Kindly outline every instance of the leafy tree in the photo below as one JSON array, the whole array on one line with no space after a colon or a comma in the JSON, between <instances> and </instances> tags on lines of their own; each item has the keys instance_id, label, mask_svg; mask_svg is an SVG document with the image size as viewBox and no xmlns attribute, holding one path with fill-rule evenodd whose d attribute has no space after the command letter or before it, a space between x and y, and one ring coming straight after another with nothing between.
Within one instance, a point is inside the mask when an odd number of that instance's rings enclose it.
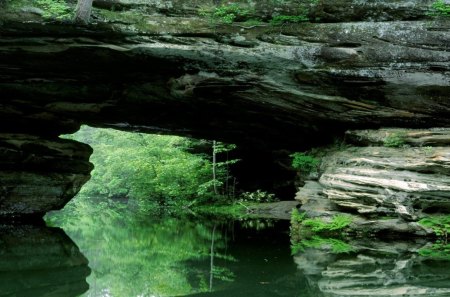
<instances>
[{"instance_id":1,"label":"leafy tree","mask_svg":"<svg viewBox=\"0 0 450 297\"><path fill-rule=\"evenodd\" d=\"M66 137L90 144L95 149L90 161L95 165L91 180L81 190L82 194L86 195L129 200L142 208L148 209L157 206L165 206L186 207L194 204L220 200L227 194L228 181L231 177L229 173L228 166L238 160L226 160L218 162L213 166L209 156L189 152L193 142L186 138L173 136L151 135L124 132L108 129L96 129L84 126L77 133ZM217 142L214 148L215 154L225 154L235 147ZM215 167L215 176L211 174ZM215 185L217 193L213 193Z\"/></svg>"}]
</instances>

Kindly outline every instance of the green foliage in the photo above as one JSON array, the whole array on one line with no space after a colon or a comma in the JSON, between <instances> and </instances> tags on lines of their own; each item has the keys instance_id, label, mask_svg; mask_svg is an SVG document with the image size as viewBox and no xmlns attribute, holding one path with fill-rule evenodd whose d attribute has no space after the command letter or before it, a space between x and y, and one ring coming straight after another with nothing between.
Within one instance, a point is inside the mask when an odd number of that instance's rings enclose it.
<instances>
[{"instance_id":1,"label":"green foliage","mask_svg":"<svg viewBox=\"0 0 450 297\"><path fill-rule=\"evenodd\" d=\"M318 0L302 0L297 11L295 15L274 15L270 21L270 24L276 26L287 24L299 23L306 22L310 21L309 15L311 10L318 2Z\"/></svg>"},{"instance_id":2,"label":"green foliage","mask_svg":"<svg viewBox=\"0 0 450 297\"><path fill-rule=\"evenodd\" d=\"M276 26L289 23L298 23L305 22L309 21L309 18L306 13L305 14L297 15L279 15L275 16L270 20L270 24Z\"/></svg>"},{"instance_id":3,"label":"green foliage","mask_svg":"<svg viewBox=\"0 0 450 297\"><path fill-rule=\"evenodd\" d=\"M403 147L405 144L405 140L406 136L404 133L396 132L391 134L390 134L383 140L383 144L385 147L389 147L396 148Z\"/></svg>"},{"instance_id":4,"label":"green foliage","mask_svg":"<svg viewBox=\"0 0 450 297\"><path fill-rule=\"evenodd\" d=\"M246 192L242 193L240 197L241 201L248 202L267 203L279 201L280 200L275 197L275 195L259 189L257 191L251 192Z\"/></svg>"},{"instance_id":5,"label":"green foliage","mask_svg":"<svg viewBox=\"0 0 450 297\"><path fill-rule=\"evenodd\" d=\"M250 10L242 7L238 4L234 3L226 5L222 5L211 10L209 9L201 9L199 15L209 17L213 22L217 22L221 23L230 24L236 21L245 21L249 19L251 13Z\"/></svg>"},{"instance_id":6,"label":"green foliage","mask_svg":"<svg viewBox=\"0 0 450 297\"><path fill-rule=\"evenodd\" d=\"M304 229L305 230L311 231L314 233L325 233L332 234L343 230L347 227L352 223L352 217L345 215L336 215L328 222L321 218L306 218L306 213L301 213L297 210L293 210L291 214L291 226L299 226L300 230Z\"/></svg>"},{"instance_id":7,"label":"green foliage","mask_svg":"<svg viewBox=\"0 0 450 297\"><path fill-rule=\"evenodd\" d=\"M296 223L302 223L306 217L306 212L300 213L298 209L293 209L291 213L291 224Z\"/></svg>"},{"instance_id":8,"label":"green foliage","mask_svg":"<svg viewBox=\"0 0 450 297\"><path fill-rule=\"evenodd\" d=\"M422 226L428 227L432 229L438 237L442 237L446 239L447 238L449 233L450 233L450 215L436 215L434 216L430 216L426 218L421 219L419 222Z\"/></svg>"},{"instance_id":9,"label":"green foliage","mask_svg":"<svg viewBox=\"0 0 450 297\"><path fill-rule=\"evenodd\" d=\"M186 151L190 146L190 141L184 138L172 136L150 135L123 132L107 129L95 129L83 126L80 131L69 137L76 140L90 144L95 149L90 161L96 165L91 179L82 189L81 194L95 196L99 195L110 198L126 198L146 208L157 205L166 206L181 206L189 204L195 199L204 201L210 199L211 183L211 162L202 156L191 154Z\"/></svg>"},{"instance_id":10,"label":"green foliage","mask_svg":"<svg viewBox=\"0 0 450 297\"><path fill-rule=\"evenodd\" d=\"M352 246L345 242L341 240L333 238L325 238L318 236L314 236L308 239L304 239L297 243L293 243L291 246L291 253L294 255L300 252L304 252L306 248L327 248L331 249L331 253L338 254L345 253L349 253L354 250Z\"/></svg>"},{"instance_id":11,"label":"green foliage","mask_svg":"<svg viewBox=\"0 0 450 297\"><path fill-rule=\"evenodd\" d=\"M5 1L6 7L4 8L14 11L26 11L31 8L40 9L36 11L42 10L42 14L38 13L36 14L41 14L43 18L48 19L55 20L72 19L74 14L74 7L70 6L65 0L37 0L33 1L27 0L9 0Z\"/></svg>"},{"instance_id":12,"label":"green foliage","mask_svg":"<svg viewBox=\"0 0 450 297\"><path fill-rule=\"evenodd\" d=\"M450 17L450 4L445 3L445 1L443 0L436 0L432 5L430 15L434 16L445 17Z\"/></svg>"},{"instance_id":13,"label":"green foliage","mask_svg":"<svg viewBox=\"0 0 450 297\"><path fill-rule=\"evenodd\" d=\"M308 153L301 152L297 152L291 155L289 155L293 158L292 162L292 166L295 170L296 169L305 174L307 174L315 170L317 170L319 163L320 165L320 160Z\"/></svg>"},{"instance_id":14,"label":"green foliage","mask_svg":"<svg viewBox=\"0 0 450 297\"><path fill-rule=\"evenodd\" d=\"M240 219L248 217L247 210L247 205L239 203L232 204L226 204L218 205L220 204L206 205L200 205L191 209L196 213L204 215L210 215L219 216L227 218Z\"/></svg>"},{"instance_id":15,"label":"green foliage","mask_svg":"<svg viewBox=\"0 0 450 297\"><path fill-rule=\"evenodd\" d=\"M450 261L450 244L444 241L437 241L429 247L426 247L419 249L418 253L422 256L428 258L439 260Z\"/></svg>"},{"instance_id":16,"label":"green foliage","mask_svg":"<svg viewBox=\"0 0 450 297\"><path fill-rule=\"evenodd\" d=\"M262 24L262 20L261 19L254 18L246 20L243 24L245 26L251 27L252 26L258 26Z\"/></svg>"},{"instance_id":17,"label":"green foliage","mask_svg":"<svg viewBox=\"0 0 450 297\"><path fill-rule=\"evenodd\" d=\"M56 19L71 19L73 15L73 9L69 6L67 4L65 0L36 0L36 4L41 8L44 10L43 18Z\"/></svg>"},{"instance_id":18,"label":"green foliage","mask_svg":"<svg viewBox=\"0 0 450 297\"><path fill-rule=\"evenodd\" d=\"M328 232L338 231L343 229L347 227L352 221L352 218L348 216L344 215L337 215L332 218L331 222L327 222L322 219L319 218L305 219L302 223L303 226L308 227L315 233Z\"/></svg>"}]
</instances>

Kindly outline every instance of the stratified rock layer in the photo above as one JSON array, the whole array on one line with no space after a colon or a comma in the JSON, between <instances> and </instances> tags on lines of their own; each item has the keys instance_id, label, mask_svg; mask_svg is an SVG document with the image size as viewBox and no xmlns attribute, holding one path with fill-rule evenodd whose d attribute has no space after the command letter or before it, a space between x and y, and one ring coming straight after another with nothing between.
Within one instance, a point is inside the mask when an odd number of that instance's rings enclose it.
<instances>
[{"instance_id":1,"label":"stratified rock layer","mask_svg":"<svg viewBox=\"0 0 450 297\"><path fill-rule=\"evenodd\" d=\"M368 3L354 0L330 1L233 1L248 11L247 18L238 17L234 23L226 24L214 13L218 7L216 1L178 1L102 0L97 2L90 26L77 26L69 21L56 21L46 15L35 1L2 1L0 13L0 133L30 135L54 140L60 134L75 132L82 123L98 127L109 127L131 131L172 134L219 140L266 152L281 149L298 150L330 142L335 135L342 135L346 130L390 126L415 127L450 126L450 29L450 20L431 14L433 1L377 1ZM61 200L38 203L40 207L30 205L38 202L13 196L18 206L14 213L41 213L51 208L59 208L70 195L59 187L65 183L75 194L83 179L72 175L70 185L63 180L56 191L53 184L49 185L48 197L65 196ZM273 21L282 16L301 17L311 22L277 24ZM49 166L41 177L53 180L54 168ZM34 177L19 176L17 180L26 183ZM0 186L8 188L11 182L5 179ZM46 199L47 194L39 192L40 199ZM260 19L252 25L245 22ZM10 156L4 155L5 163Z\"/></svg>"},{"instance_id":2,"label":"stratified rock layer","mask_svg":"<svg viewBox=\"0 0 450 297\"><path fill-rule=\"evenodd\" d=\"M0 179L0 217L11 216L36 215L42 215L49 210L62 208L79 190L84 183L90 178L90 172L94 166L88 161L92 150L88 145L65 139L48 139L32 135L18 134L0 134Z\"/></svg>"},{"instance_id":3,"label":"stratified rock layer","mask_svg":"<svg viewBox=\"0 0 450 297\"><path fill-rule=\"evenodd\" d=\"M395 232L412 233L424 236L427 232L415 222L428 213L437 211L446 213L450 212L450 146L443 146L448 144L450 140L450 129L441 128L426 130L384 129L371 131L351 131L347 133L349 140L358 143L371 144L376 146L362 147L351 147L329 154L322 159L320 178L316 181L310 181L297 193L297 199L301 200L303 204L302 209L306 211L309 216L330 216L342 212L355 214L354 229L365 229L371 232L391 231ZM378 146L383 142L387 146L395 136L398 147ZM382 217L390 217L391 219L378 220Z\"/></svg>"}]
</instances>

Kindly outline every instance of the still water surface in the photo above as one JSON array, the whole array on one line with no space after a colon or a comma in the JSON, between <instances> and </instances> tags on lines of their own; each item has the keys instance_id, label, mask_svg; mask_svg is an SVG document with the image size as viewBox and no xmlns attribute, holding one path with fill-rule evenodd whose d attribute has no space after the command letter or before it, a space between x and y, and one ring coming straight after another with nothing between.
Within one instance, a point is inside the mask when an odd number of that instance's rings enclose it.
<instances>
[{"instance_id":1,"label":"still water surface","mask_svg":"<svg viewBox=\"0 0 450 297\"><path fill-rule=\"evenodd\" d=\"M288 221L248 220L234 221L225 219L200 217L193 214L178 215L134 213L122 207L99 205L51 215L47 219L48 225L60 225L64 230L42 226L24 226L20 228L2 228L0 240L0 296L64 297L87 296L91 297L208 296L262 297L267 296L313 297L322 296L450 296L450 262L422 258L415 251L425 243L420 241L390 242L363 240L352 242L355 249L350 253L334 254L327 249L307 248L293 255L291 253Z\"/></svg>"}]
</instances>

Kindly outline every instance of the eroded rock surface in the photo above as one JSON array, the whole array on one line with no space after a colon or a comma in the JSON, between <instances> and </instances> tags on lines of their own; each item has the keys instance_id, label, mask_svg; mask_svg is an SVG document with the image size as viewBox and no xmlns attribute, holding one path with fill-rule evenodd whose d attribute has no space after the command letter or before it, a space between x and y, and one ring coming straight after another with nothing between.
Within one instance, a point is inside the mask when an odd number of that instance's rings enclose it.
<instances>
[{"instance_id":1,"label":"eroded rock surface","mask_svg":"<svg viewBox=\"0 0 450 297\"><path fill-rule=\"evenodd\" d=\"M329 154L322 159L320 178L316 181L310 181L297 193L297 199L303 202L302 209L306 211L309 216L331 216L345 211L355 216L354 229L365 229L375 232L387 231L425 235L429 232L414 222L428 213L437 211L446 213L450 212L450 146L441 146L447 144L450 136L450 129L419 130L385 129L370 131L349 131L350 141L376 146L360 147L351 147ZM399 147L388 147L379 145L395 137Z\"/></svg>"},{"instance_id":2,"label":"eroded rock surface","mask_svg":"<svg viewBox=\"0 0 450 297\"><path fill-rule=\"evenodd\" d=\"M297 150L331 142L333 137L349 129L394 126L420 128L436 126L450 127L450 29L449 19L431 15L433 0L363 2L353 0L308 2L286 1L277 4L273 1L234 1L249 11L247 20L238 17L234 23L226 24L212 15L219 3L215 1L121 1L97 1L90 26L77 26L69 21L58 21L48 16L32 1L26 2L2 1L0 29L0 94L0 133L33 135L55 140L58 135L76 131L82 123L93 126L151 133L173 134L231 142L254 150L269 151L281 149ZM272 21L278 16L301 16L311 22L274 25ZM32 208L15 196L24 213ZM56 195L70 196L58 191L49 190L51 198ZM83 179L72 177L72 185L79 185ZM250 25L244 22L256 18L257 24ZM9 182L1 181L0 187L9 187ZM47 178L53 173L53 167L48 167ZM23 176L17 179L23 182L31 179ZM41 211L52 206L48 203ZM204 17L202 11L210 12ZM60 207L59 201L53 207Z\"/></svg>"},{"instance_id":3,"label":"eroded rock surface","mask_svg":"<svg viewBox=\"0 0 450 297\"><path fill-rule=\"evenodd\" d=\"M0 181L0 217L10 217L28 215L40 216L53 209L60 209L78 192L83 184L89 180L93 165L88 161L92 150L88 145L65 139L49 139L32 135L20 134L0 134Z\"/></svg>"}]
</instances>

